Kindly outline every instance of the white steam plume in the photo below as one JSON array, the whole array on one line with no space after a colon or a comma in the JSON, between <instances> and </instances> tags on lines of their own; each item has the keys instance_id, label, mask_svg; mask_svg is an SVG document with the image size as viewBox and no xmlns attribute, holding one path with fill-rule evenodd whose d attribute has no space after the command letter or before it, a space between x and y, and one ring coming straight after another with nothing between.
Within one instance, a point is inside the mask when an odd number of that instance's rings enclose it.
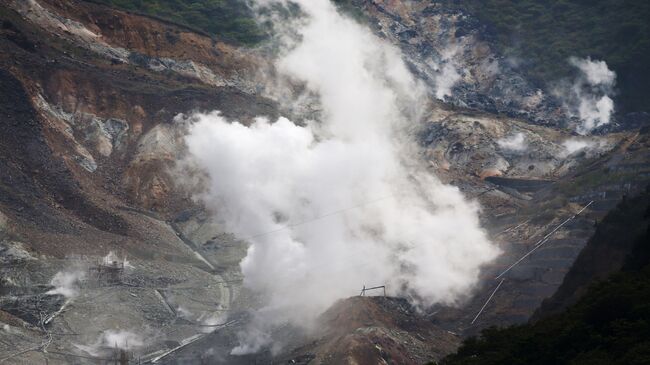
<instances>
[{"instance_id":1,"label":"white steam plume","mask_svg":"<svg viewBox=\"0 0 650 365\"><path fill-rule=\"evenodd\" d=\"M610 150L614 146L605 139L599 139L592 137L581 137L579 138L571 138L564 140L562 144L563 150L560 155L560 157L565 158L579 152L584 152L590 157L596 154Z\"/></svg>"},{"instance_id":2,"label":"white steam plume","mask_svg":"<svg viewBox=\"0 0 650 365\"><path fill-rule=\"evenodd\" d=\"M439 72L435 80L436 86L435 97L440 100L443 100L447 97L452 95L453 88L461 78L461 77L455 65L454 58L458 51L458 47L454 45L450 45L441 53L441 63L434 65L436 70Z\"/></svg>"},{"instance_id":3,"label":"white steam plume","mask_svg":"<svg viewBox=\"0 0 650 365\"><path fill-rule=\"evenodd\" d=\"M570 138L564 141L562 145L565 151L565 155L570 155L577 152L593 147L594 143L592 141L581 139Z\"/></svg>"},{"instance_id":4,"label":"white steam plume","mask_svg":"<svg viewBox=\"0 0 650 365\"><path fill-rule=\"evenodd\" d=\"M77 296L78 292L79 282L85 278L85 272L81 270L75 270L71 271L67 271L57 272L51 280L50 284L56 288L50 290L45 294L58 294L62 295L67 298L72 298Z\"/></svg>"},{"instance_id":5,"label":"white steam plume","mask_svg":"<svg viewBox=\"0 0 650 365\"><path fill-rule=\"evenodd\" d=\"M113 251L109 251L109 253L105 256L104 256L102 260L104 265L112 265L113 263L117 263L119 264L121 260L121 262L123 267L131 269L135 267L127 260L126 255L124 258L120 259L117 254Z\"/></svg>"},{"instance_id":6,"label":"white steam plume","mask_svg":"<svg viewBox=\"0 0 650 365\"><path fill-rule=\"evenodd\" d=\"M78 344L74 344L75 347L93 356L99 356L116 348L127 350L132 350L140 348L144 346L145 342L142 336L133 332L125 330L107 330L102 332L94 343L88 345Z\"/></svg>"},{"instance_id":7,"label":"white steam plume","mask_svg":"<svg viewBox=\"0 0 650 365\"><path fill-rule=\"evenodd\" d=\"M419 120L425 95L405 66L398 51L352 20L340 15L328 0L297 0L307 19L297 30L301 40L276 62L280 75L302 83L319 97L322 108L322 121L299 126L284 117L273 123L260 117L250 126L227 121L217 112L195 115L186 140L193 162L209 175L208 190L201 197L228 229L251 244L241 266L246 286L263 296L266 305L255 313L251 328L240 336L241 345L233 350L234 355L253 352L272 343L271 330L280 324L307 325L336 300L356 294L363 285L386 284L390 295L406 295L418 304L453 303L463 298L475 286L481 266L497 256L499 250L490 243L479 224L477 204L466 200L456 187L444 185L417 163L408 149L418 145L401 131Z\"/></svg>"},{"instance_id":8,"label":"white steam plume","mask_svg":"<svg viewBox=\"0 0 650 365\"><path fill-rule=\"evenodd\" d=\"M610 70L604 61L592 60L590 58L582 59L573 57L568 60L571 64L580 70L580 74L574 82L570 91L565 91L560 93L565 100L565 104L571 113L580 117L581 123L577 128L577 132L583 135L589 134L594 129L600 126L610 123L612 113L614 112L614 103L611 97L615 83L616 75L614 71Z\"/></svg>"},{"instance_id":9,"label":"white steam plume","mask_svg":"<svg viewBox=\"0 0 650 365\"><path fill-rule=\"evenodd\" d=\"M506 150L519 152L523 151L527 149L527 145L525 136L523 132L519 132L507 137L498 140L497 143L502 149Z\"/></svg>"},{"instance_id":10,"label":"white steam plume","mask_svg":"<svg viewBox=\"0 0 650 365\"><path fill-rule=\"evenodd\" d=\"M615 82L616 76L615 72L609 69L605 61L591 60L590 58L582 59L572 57L569 61L574 66L578 68L583 74L587 82L592 85L600 85L613 86Z\"/></svg>"}]
</instances>

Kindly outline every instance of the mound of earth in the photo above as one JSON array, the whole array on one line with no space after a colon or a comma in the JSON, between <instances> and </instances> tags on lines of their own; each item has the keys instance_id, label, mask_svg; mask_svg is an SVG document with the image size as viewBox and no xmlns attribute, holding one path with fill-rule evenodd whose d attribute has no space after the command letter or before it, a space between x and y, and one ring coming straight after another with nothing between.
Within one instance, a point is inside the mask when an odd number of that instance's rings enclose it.
<instances>
[{"instance_id":1,"label":"mound of earth","mask_svg":"<svg viewBox=\"0 0 650 365\"><path fill-rule=\"evenodd\" d=\"M288 359L289 363L330 364L421 364L440 359L444 354L454 351L461 339L453 333L443 330L422 315L404 299L387 297L363 297L359 296L341 300L320 316L319 321L321 337L309 344L294 350Z\"/></svg>"}]
</instances>

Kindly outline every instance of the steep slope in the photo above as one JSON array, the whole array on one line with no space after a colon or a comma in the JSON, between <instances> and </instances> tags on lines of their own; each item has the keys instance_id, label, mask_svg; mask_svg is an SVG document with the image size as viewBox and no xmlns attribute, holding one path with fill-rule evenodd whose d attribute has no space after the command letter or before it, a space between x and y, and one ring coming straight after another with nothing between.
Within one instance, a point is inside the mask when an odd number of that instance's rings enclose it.
<instances>
[{"instance_id":1,"label":"steep slope","mask_svg":"<svg viewBox=\"0 0 650 365\"><path fill-rule=\"evenodd\" d=\"M404 299L381 297L363 297L359 296L339 301L321 315L320 322L321 329L317 338L310 344L293 350L287 361L295 363L306 360L311 364L422 364L431 360L438 360L445 354L455 349L459 340L456 335L440 329L420 314Z\"/></svg>"},{"instance_id":2,"label":"steep slope","mask_svg":"<svg viewBox=\"0 0 650 365\"><path fill-rule=\"evenodd\" d=\"M464 11L431 2L377 1L353 0L354 6L360 8L370 18L368 22L380 34L402 49L413 71L435 91L434 98L459 107L520 118L539 125L566 125L565 116L557 100L543 92L529 81L526 75L509 63L485 36L485 26Z\"/></svg>"},{"instance_id":3,"label":"steep slope","mask_svg":"<svg viewBox=\"0 0 650 365\"><path fill-rule=\"evenodd\" d=\"M615 272L619 272L626 262L635 259L642 259L642 257L633 257L642 253L639 240L649 238L643 235L647 228L647 221L650 217L650 196L647 192L642 195L634 197L624 196L620 204L610 211L602 221L597 223L596 231L576 260L564 279L562 284L554 295L544 302L533 318L537 320L562 311L577 301L593 284L606 278Z\"/></svg>"},{"instance_id":4,"label":"steep slope","mask_svg":"<svg viewBox=\"0 0 650 365\"><path fill-rule=\"evenodd\" d=\"M595 235L568 275L563 285L554 298L555 314L542 310L544 316L534 323L506 328L485 330L480 337L466 340L457 353L444 359L442 364L643 364L648 362L650 334L648 327L649 316L647 298L650 293L650 228L648 221L649 196L647 192L632 202L624 202L598 225L600 233ZM609 253L613 260L607 269L602 266L602 257L593 263L587 261L587 256L597 252L604 255ZM618 269L616 273L599 282L597 278L584 278L583 273L591 272L602 278L605 272ZM572 288L579 289L577 295L567 296L566 291ZM628 232L621 238L604 233ZM560 312L559 304L567 305L564 312ZM584 285L578 288L577 283Z\"/></svg>"}]
</instances>

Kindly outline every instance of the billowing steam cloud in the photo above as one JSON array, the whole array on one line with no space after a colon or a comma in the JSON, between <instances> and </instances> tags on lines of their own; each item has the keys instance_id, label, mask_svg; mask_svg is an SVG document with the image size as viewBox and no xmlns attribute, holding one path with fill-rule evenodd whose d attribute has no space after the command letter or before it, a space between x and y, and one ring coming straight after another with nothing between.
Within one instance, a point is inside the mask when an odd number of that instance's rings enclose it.
<instances>
[{"instance_id":1,"label":"billowing steam cloud","mask_svg":"<svg viewBox=\"0 0 650 365\"><path fill-rule=\"evenodd\" d=\"M615 83L616 75L614 71L610 70L604 61L591 60L590 58L580 59L572 57L569 61L571 64L580 70L580 74L573 84L570 91L561 92L562 96L566 102L569 112L580 117L581 123L577 129L578 133L585 135L592 131L595 128L609 123L614 109L614 103L611 97Z\"/></svg>"},{"instance_id":2,"label":"billowing steam cloud","mask_svg":"<svg viewBox=\"0 0 650 365\"><path fill-rule=\"evenodd\" d=\"M594 143L588 140L571 138L566 140L562 143L566 155L570 155L575 153L592 147Z\"/></svg>"},{"instance_id":3,"label":"billowing steam cloud","mask_svg":"<svg viewBox=\"0 0 650 365\"><path fill-rule=\"evenodd\" d=\"M48 291L47 294L58 294L62 295L67 298L72 298L77 296L78 292L79 284L85 277L85 272L81 270L74 270L68 271L57 272L52 279L50 283L55 288Z\"/></svg>"},{"instance_id":4,"label":"billowing steam cloud","mask_svg":"<svg viewBox=\"0 0 650 365\"><path fill-rule=\"evenodd\" d=\"M525 135L521 131L510 136L502 138L497 141L499 147L505 150L519 152L523 151L527 149L527 145Z\"/></svg>"},{"instance_id":5,"label":"billowing steam cloud","mask_svg":"<svg viewBox=\"0 0 650 365\"><path fill-rule=\"evenodd\" d=\"M416 304L453 303L463 298L475 284L481 266L496 257L498 252L479 225L477 204L467 201L457 188L444 185L420 167L410 148L417 145L403 131L419 120L425 95L405 66L398 51L352 20L342 16L328 0L297 0L307 18L297 30L301 40L276 61L279 74L302 84L319 97L322 108L322 120L300 126L283 117L274 122L260 117L250 125L225 120L218 112L196 115L186 140L192 160L209 175L209 188L201 197L228 229L251 244L241 265L246 285L264 298L266 305L256 313L252 328L241 336L241 345L232 351L236 354L255 352L272 341L271 330L278 324L306 325L336 300L357 294L363 285L387 284L389 294L409 296Z\"/></svg>"}]
</instances>

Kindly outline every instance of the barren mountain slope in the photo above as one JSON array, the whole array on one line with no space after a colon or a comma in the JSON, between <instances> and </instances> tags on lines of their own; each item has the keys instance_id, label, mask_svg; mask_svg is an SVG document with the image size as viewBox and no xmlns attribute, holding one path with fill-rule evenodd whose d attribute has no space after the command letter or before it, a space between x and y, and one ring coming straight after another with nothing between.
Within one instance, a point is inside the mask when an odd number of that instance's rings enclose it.
<instances>
[{"instance_id":1,"label":"barren mountain slope","mask_svg":"<svg viewBox=\"0 0 650 365\"><path fill-rule=\"evenodd\" d=\"M215 110L247 123L257 116L275 117L301 109L283 109L284 103L266 94L258 71L269 66L263 50L226 44L180 25L79 0L0 0L0 323L0 363L90 363L116 355L109 333L136 333L147 341L132 344L127 355L173 363L272 361L271 352L249 357L229 357L238 332L250 318L246 310L259 304L243 287L238 263L246 255L246 244L223 230L202 206L194 201L175 167L183 155L186 124L176 115ZM421 363L453 351L460 338L492 325L524 322L557 287L594 229L594 223L624 195L642 189L650 178L648 131L617 126L594 137L594 148L568 153L564 143L575 136L573 125L553 100L541 97L517 70L509 69L479 34L481 25L464 13L408 1L363 2L363 13L374 22L374 30L401 48L413 72L435 90L439 65L452 62L461 73L459 85L441 98L432 95L426 123L413 128L421 143L421 157L441 180L458 186L467 196L481 202L483 223L505 254L485 271L483 285L457 307L430 308L419 314L402 300L391 298L354 298L338 303L321 317L328 329L304 342L300 335L276 359L310 361L317 363ZM543 247L512 270L479 319L472 321L498 282L493 279L556 227L592 201L591 205L575 219L557 229ZM523 134L530 148L525 151L512 150L501 142L519 133Z\"/></svg>"}]
</instances>

